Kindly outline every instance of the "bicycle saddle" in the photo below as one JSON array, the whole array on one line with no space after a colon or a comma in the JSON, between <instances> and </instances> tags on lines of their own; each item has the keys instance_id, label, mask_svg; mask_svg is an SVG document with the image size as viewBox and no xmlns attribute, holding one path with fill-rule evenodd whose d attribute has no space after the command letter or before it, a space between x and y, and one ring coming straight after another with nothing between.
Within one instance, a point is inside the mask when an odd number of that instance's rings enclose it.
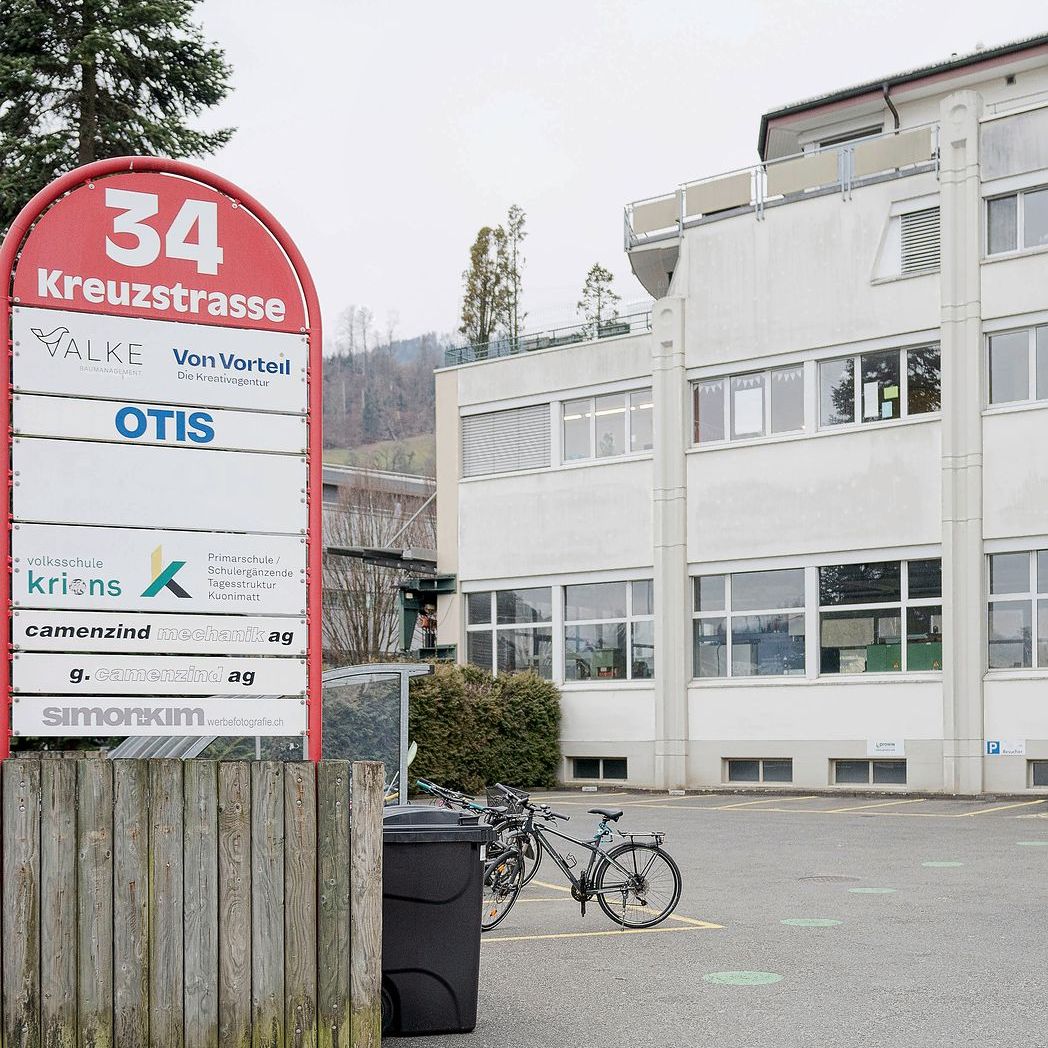
<instances>
[{"instance_id":1,"label":"bicycle saddle","mask_svg":"<svg viewBox=\"0 0 1048 1048\"><path fill-rule=\"evenodd\" d=\"M592 814L599 815L610 821L617 821L623 814L623 810L599 809L589 809L587 814Z\"/></svg>"}]
</instances>

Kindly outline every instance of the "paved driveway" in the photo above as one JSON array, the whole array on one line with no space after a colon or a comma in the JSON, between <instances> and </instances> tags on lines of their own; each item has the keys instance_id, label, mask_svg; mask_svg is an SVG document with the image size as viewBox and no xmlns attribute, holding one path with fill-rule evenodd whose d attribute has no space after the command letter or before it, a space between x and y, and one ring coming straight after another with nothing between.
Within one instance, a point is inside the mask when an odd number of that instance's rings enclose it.
<instances>
[{"instance_id":1,"label":"paved driveway","mask_svg":"<svg viewBox=\"0 0 1048 1048\"><path fill-rule=\"evenodd\" d=\"M685 878L676 918L651 931L622 933L593 904L584 919L564 888L564 878L548 859L504 923L484 938L478 1026L474 1034L398 1041L405 1048L481 1048L703 1046L711 1048L837 1048L904 1048L1048 1046L1048 798L983 803L865 797L652 796L606 792L597 797L575 793L545 795L551 805L573 816L565 828L581 836L591 833L596 821L584 812L593 805L624 807L623 827L662 829Z\"/></svg>"}]
</instances>

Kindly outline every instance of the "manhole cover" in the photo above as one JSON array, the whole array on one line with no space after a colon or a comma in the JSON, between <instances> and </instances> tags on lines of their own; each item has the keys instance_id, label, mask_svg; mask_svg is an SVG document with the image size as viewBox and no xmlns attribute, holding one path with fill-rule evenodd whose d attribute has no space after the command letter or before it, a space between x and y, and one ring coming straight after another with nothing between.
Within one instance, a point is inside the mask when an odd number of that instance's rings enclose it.
<instances>
[{"instance_id":1,"label":"manhole cover","mask_svg":"<svg viewBox=\"0 0 1048 1048\"><path fill-rule=\"evenodd\" d=\"M840 875L814 875L798 878L803 882L830 883L842 883L857 882L862 879L860 877Z\"/></svg>"}]
</instances>

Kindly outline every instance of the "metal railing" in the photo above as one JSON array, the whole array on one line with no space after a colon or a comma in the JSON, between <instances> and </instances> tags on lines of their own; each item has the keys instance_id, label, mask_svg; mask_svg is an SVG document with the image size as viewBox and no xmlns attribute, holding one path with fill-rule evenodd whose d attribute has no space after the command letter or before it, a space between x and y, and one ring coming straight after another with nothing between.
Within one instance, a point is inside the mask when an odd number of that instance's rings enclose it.
<instances>
[{"instance_id":1,"label":"metal railing","mask_svg":"<svg viewBox=\"0 0 1048 1048\"><path fill-rule=\"evenodd\" d=\"M507 337L483 343L450 348L445 351L445 367L503 357L601 339L643 333L651 330L651 308L641 311L613 317L598 326L594 323L584 323L547 329L542 332L519 337L515 339Z\"/></svg>"},{"instance_id":2,"label":"metal railing","mask_svg":"<svg viewBox=\"0 0 1048 1048\"><path fill-rule=\"evenodd\" d=\"M856 186L938 169L939 155L939 124L929 124L857 140L843 145L803 153L679 185L673 192L631 203L624 209L624 238L627 251L639 244L678 236L687 227L751 212L760 221L766 208L839 191L846 201Z\"/></svg>"}]
</instances>

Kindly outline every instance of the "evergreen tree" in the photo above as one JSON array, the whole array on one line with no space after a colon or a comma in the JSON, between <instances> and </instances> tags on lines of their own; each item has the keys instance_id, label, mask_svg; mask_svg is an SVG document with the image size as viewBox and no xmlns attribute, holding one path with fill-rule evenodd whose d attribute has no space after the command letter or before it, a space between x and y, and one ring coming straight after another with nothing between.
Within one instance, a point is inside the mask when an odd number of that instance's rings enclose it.
<instances>
[{"instance_id":1,"label":"evergreen tree","mask_svg":"<svg viewBox=\"0 0 1048 1048\"><path fill-rule=\"evenodd\" d=\"M602 327L616 319L618 315L617 307L620 297L612 288L613 274L597 262L588 271L581 298L577 305L577 309L582 315L591 334L598 337Z\"/></svg>"},{"instance_id":2,"label":"evergreen tree","mask_svg":"<svg viewBox=\"0 0 1048 1048\"><path fill-rule=\"evenodd\" d=\"M230 139L233 128L207 133L192 129L187 121L222 100L228 94L230 69L221 50L208 44L191 16L198 0L3 0L0 16L0 230L6 229L28 199L56 176L76 166L112 156L138 154L196 158L214 151Z\"/></svg>"}]
</instances>

